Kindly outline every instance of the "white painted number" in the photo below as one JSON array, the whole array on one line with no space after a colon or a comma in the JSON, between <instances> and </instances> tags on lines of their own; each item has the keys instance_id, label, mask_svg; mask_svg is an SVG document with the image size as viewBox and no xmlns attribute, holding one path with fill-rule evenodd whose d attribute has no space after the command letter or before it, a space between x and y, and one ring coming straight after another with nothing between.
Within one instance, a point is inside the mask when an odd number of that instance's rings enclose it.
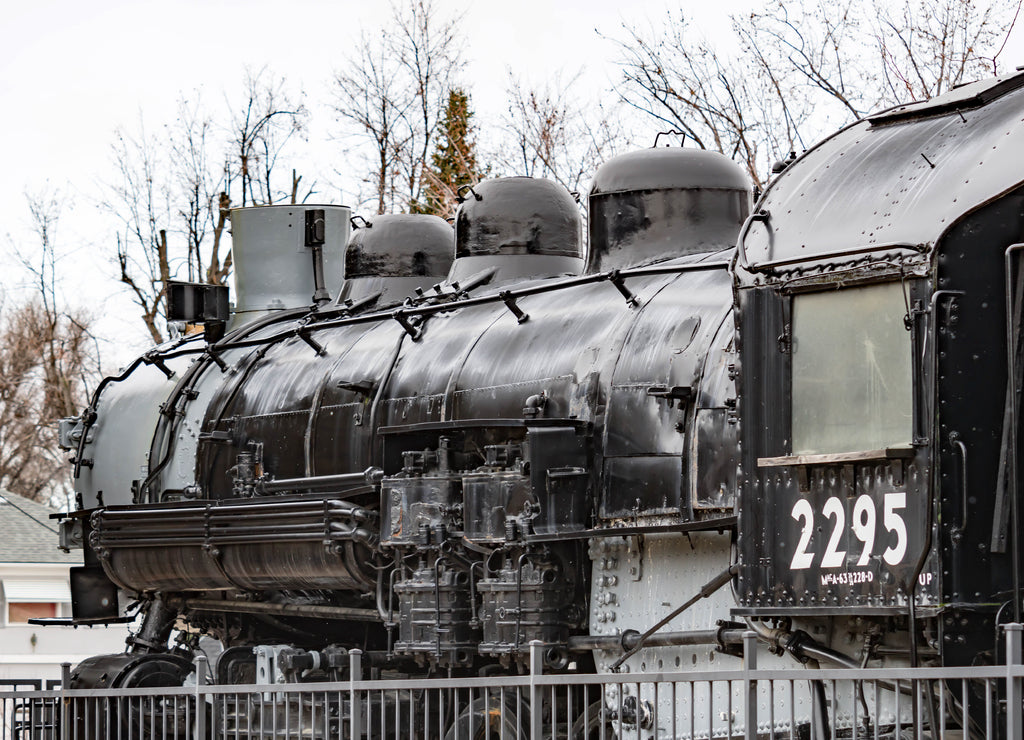
<instances>
[{"instance_id":1,"label":"white painted number","mask_svg":"<svg viewBox=\"0 0 1024 740\"><path fill-rule=\"evenodd\" d=\"M872 498L867 494L859 496L854 507L852 519L852 526L855 536L865 545L857 562L857 566L864 566L868 564L875 539L876 512Z\"/></svg>"},{"instance_id":2,"label":"white painted number","mask_svg":"<svg viewBox=\"0 0 1024 740\"><path fill-rule=\"evenodd\" d=\"M883 554L883 559L890 565L895 565L901 562L907 550L907 532L906 525L902 517L896 513L896 509L904 509L906 505L906 492L885 493L884 499L883 518L883 524L889 532L895 532L897 541L895 545L888 548Z\"/></svg>"},{"instance_id":3,"label":"white painted number","mask_svg":"<svg viewBox=\"0 0 1024 740\"><path fill-rule=\"evenodd\" d=\"M906 492L891 492L884 494L882 523L888 532L896 535L895 542L882 553L882 560L893 567L903 561L908 549L908 534L906 522L898 510L906 509ZM847 551L839 549L846 529L846 511L842 498L833 496L827 499L822 510L822 516L833 521L829 539L820 563L820 569L842 568L847 562ZM875 503L870 495L865 494L858 497L853 507L851 526L854 536L864 544L855 565L861 567L869 564L876 539L877 513ZM801 532L790 566L794 571L812 568L815 555L809 550L814 529L815 513L808 499L797 499L791 511L791 517L801 523Z\"/></svg>"},{"instance_id":4,"label":"white painted number","mask_svg":"<svg viewBox=\"0 0 1024 740\"><path fill-rule=\"evenodd\" d=\"M846 552L838 550L845 524L845 511L842 501L837 497L830 497L826 502L823 508L824 515L835 520L830 538L821 562L821 568L838 568L845 564Z\"/></svg>"},{"instance_id":5,"label":"white painted number","mask_svg":"<svg viewBox=\"0 0 1024 740\"><path fill-rule=\"evenodd\" d=\"M794 520L803 520L802 528L799 541L791 563L791 569L795 570L806 569L811 566L814 554L807 552L812 532L812 526L814 515L812 507L806 499L799 499L794 505L791 515Z\"/></svg>"}]
</instances>

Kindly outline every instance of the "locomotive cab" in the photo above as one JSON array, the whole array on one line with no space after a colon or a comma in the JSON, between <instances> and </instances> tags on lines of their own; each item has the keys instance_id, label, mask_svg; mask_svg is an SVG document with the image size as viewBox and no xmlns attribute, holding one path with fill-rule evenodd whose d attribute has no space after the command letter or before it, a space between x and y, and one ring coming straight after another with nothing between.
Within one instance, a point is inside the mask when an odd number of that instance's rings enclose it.
<instances>
[{"instance_id":1,"label":"locomotive cab","mask_svg":"<svg viewBox=\"0 0 1024 740\"><path fill-rule=\"evenodd\" d=\"M1016 540L1018 404L1012 379L1020 340L1018 243L1024 233L1024 183L1011 155L1024 141L1019 112L1024 101L1024 74L964 86L940 98L883 112L848 127L801 156L772 183L743 229L736 277L743 467L737 614L773 625L789 620L819 641L875 665L955 665L998 661L995 624L1020 617L1020 587Z\"/></svg>"}]
</instances>

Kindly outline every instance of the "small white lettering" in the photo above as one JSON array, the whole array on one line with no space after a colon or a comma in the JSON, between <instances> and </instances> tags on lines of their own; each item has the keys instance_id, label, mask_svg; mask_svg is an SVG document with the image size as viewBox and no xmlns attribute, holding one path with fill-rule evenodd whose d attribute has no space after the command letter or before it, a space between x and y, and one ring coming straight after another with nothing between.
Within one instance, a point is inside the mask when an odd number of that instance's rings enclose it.
<instances>
[{"instance_id":1,"label":"small white lettering","mask_svg":"<svg viewBox=\"0 0 1024 740\"><path fill-rule=\"evenodd\" d=\"M844 572L820 574L821 586L840 585L854 585L864 583L872 583L874 579L874 575L872 571L848 571Z\"/></svg>"}]
</instances>

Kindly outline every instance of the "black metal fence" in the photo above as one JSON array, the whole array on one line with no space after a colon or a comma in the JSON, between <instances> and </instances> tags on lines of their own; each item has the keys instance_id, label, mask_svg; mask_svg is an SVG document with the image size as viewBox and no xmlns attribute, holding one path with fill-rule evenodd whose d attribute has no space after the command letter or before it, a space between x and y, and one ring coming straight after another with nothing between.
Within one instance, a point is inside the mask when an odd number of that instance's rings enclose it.
<instances>
[{"instance_id":1,"label":"black metal fence","mask_svg":"<svg viewBox=\"0 0 1024 740\"><path fill-rule=\"evenodd\" d=\"M531 645L532 672L523 676L446 679L364 680L361 652L350 652L350 682L215 686L205 684L205 657L197 658L197 684L188 687L121 690L70 690L64 686L45 689L29 682L0 682L0 740L336 740L420 738L435 740L487 740L705 738L816 739L835 738L1001 738L1024 740L1024 700L1022 696L1021 625L1007 625L1005 665L978 667L893 669L757 669L754 632L745 636L745 657L742 669L716 672L668 672L601 675L543 674L542 645Z\"/></svg>"}]
</instances>

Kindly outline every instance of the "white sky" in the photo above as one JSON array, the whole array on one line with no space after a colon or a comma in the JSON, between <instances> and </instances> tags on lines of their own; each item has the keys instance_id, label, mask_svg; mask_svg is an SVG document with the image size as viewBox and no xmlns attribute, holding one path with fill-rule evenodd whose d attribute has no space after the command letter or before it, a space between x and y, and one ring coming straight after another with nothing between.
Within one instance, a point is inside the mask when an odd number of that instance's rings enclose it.
<instances>
[{"instance_id":1,"label":"white sky","mask_svg":"<svg viewBox=\"0 0 1024 740\"><path fill-rule=\"evenodd\" d=\"M330 117L322 107L331 73L339 67L359 30L376 28L390 14L383 0L295 0L271 3L266 0L36 0L26 2L7 1L0 27L0 138L5 144L0 192L0 246L23 236L29 222L24 193L38 190L48 183L72 196L62 212L58 241L71 253L65 264L67 298L79 297L107 315L99 330L121 348L120 363L127 345L145 345L137 310L123 298L108 298L117 292L117 283L104 281L103 274L112 275L113 246L97 214L96 200L110 167L110 148L115 127L134 125L141 110L152 127L172 118L178 95L201 89L206 101L219 104L221 93L239 90L245 67L267 67L305 90L312 115L311 142L326 143ZM614 45L594 31L617 36L624 16L631 22L662 18L667 7L681 7L709 35L727 34L729 12L742 12L758 4L751 0L681 0L672 6L664 0L525 0L479 1L435 0L443 12L464 12L463 25L469 43L466 79L480 125L501 115L507 67L538 82L561 70L584 70L580 83L594 90L609 90L617 77ZM1005 68L1024 63L1024 29L1020 23L1002 59ZM0 247L0 284L9 292L18 289L17 270Z\"/></svg>"}]
</instances>

